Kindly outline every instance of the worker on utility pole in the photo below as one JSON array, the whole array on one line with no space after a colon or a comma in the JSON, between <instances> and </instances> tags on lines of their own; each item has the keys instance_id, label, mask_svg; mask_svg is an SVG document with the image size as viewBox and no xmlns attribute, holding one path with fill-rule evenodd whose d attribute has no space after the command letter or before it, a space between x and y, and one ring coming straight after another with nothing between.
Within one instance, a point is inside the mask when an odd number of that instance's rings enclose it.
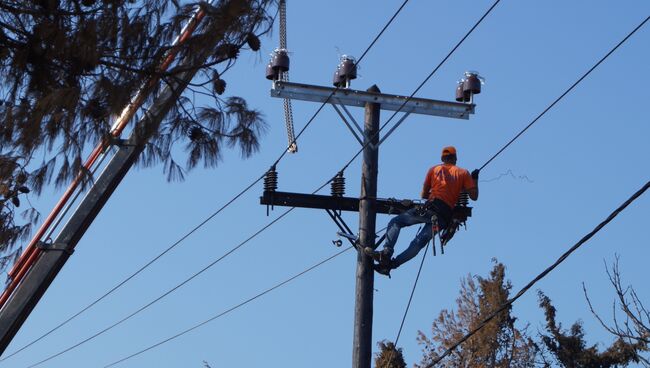
<instances>
[{"instance_id":1,"label":"worker on utility pole","mask_svg":"<svg viewBox=\"0 0 650 368\"><path fill-rule=\"evenodd\" d=\"M478 199L478 182L479 170L474 170L471 174L465 169L456 166L457 154L455 147L449 146L443 148L441 156L442 164L431 167L426 175L421 194L421 198L427 200L423 206L413 208L391 219L387 227L386 240L383 250L377 251L369 247L364 248L364 252L373 258L378 263L373 266L378 273L389 276L390 270L396 268L416 256L421 249L428 243L437 232L445 229L452 219L452 211L462 191L466 191L471 199L475 201ZM402 227L410 226L416 224L425 224L407 248L395 258L391 258L394 251L394 247Z\"/></svg>"}]
</instances>

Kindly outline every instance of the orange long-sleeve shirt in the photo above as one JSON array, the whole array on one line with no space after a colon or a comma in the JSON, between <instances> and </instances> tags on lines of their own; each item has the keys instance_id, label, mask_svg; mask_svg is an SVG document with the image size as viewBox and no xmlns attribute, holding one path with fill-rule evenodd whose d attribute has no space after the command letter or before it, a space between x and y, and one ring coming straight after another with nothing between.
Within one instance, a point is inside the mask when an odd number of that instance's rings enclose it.
<instances>
[{"instance_id":1,"label":"orange long-sleeve shirt","mask_svg":"<svg viewBox=\"0 0 650 368\"><path fill-rule=\"evenodd\" d=\"M450 206L450 208L454 208L461 191L470 189L476 187L476 185L468 170L458 167L452 164L445 163L430 168L426 175L422 192L430 200L438 198Z\"/></svg>"}]
</instances>

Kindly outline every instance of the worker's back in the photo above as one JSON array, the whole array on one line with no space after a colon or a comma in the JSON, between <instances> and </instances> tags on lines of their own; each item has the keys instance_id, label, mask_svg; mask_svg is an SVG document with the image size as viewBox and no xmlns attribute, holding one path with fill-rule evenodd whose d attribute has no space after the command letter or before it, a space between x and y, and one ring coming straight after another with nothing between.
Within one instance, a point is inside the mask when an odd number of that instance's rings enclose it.
<instances>
[{"instance_id":1,"label":"worker's back","mask_svg":"<svg viewBox=\"0 0 650 368\"><path fill-rule=\"evenodd\" d=\"M448 163L444 163L433 167L429 170L426 176L423 189L424 193L428 193L428 199L432 199L437 198L445 202L450 208L454 207L462 190L466 190L475 186L475 184L468 171L455 165Z\"/></svg>"}]
</instances>

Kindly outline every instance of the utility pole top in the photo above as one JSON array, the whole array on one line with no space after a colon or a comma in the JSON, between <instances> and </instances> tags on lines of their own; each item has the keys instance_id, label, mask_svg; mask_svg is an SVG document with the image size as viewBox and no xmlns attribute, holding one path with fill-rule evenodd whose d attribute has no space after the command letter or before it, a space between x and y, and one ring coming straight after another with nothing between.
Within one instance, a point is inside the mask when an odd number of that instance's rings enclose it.
<instances>
[{"instance_id":1,"label":"utility pole top","mask_svg":"<svg viewBox=\"0 0 650 368\"><path fill-rule=\"evenodd\" d=\"M379 88L376 84L373 84L369 89L368 87L367 92L375 93L379 93L381 92Z\"/></svg>"}]
</instances>

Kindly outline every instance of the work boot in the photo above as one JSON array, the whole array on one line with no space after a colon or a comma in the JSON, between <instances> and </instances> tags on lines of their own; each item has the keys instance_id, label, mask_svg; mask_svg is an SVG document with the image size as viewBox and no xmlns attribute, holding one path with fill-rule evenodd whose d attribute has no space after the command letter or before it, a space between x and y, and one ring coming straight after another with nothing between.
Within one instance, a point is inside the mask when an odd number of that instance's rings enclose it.
<instances>
[{"instance_id":1,"label":"work boot","mask_svg":"<svg viewBox=\"0 0 650 368\"><path fill-rule=\"evenodd\" d=\"M364 249L364 253L369 256L373 258L373 260L377 262L377 263L385 266L389 263L391 259L392 253L390 250L385 248L380 251L375 250L370 247L365 247Z\"/></svg>"},{"instance_id":2,"label":"work boot","mask_svg":"<svg viewBox=\"0 0 650 368\"><path fill-rule=\"evenodd\" d=\"M373 269L378 273L387 276L391 279L390 271L395 268L393 260L390 260L384 264L379 263L377 264L373 264Z\"/></svg>"}]
</instances>

